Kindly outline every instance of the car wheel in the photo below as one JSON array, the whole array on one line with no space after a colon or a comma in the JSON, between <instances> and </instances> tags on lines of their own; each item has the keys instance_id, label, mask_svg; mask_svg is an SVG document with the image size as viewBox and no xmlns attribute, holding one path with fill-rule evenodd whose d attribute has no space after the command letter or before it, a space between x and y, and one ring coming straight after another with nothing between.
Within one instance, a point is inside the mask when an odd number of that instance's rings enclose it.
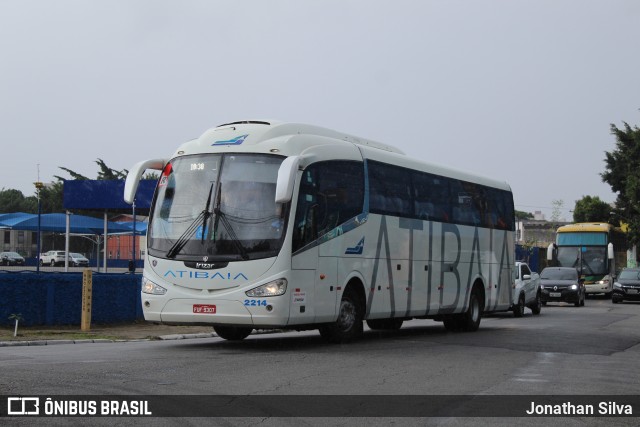
<instances>
[{"instance_id":1,"label":"car wheel","mask_svg":"<svg viewBox=\"0 0 640 427\"><path fill-rule=\"evenodd\" d=\"M542 302L540 293L539 292L536 296L536 299L534 305L531 306L532 313L535 315L539 315L541 311Z\"/></svg>"},{"instance_id":2,"label":"car wheel","mask_svg":"<svg viewBox=\"0 0 640 427\"><path fill-rule=\"evenodd\" d=\"M221 326L214 326L214 330L218 336L226 340L234 341L238 341L242 340L251 334L253 329L249 327L222 326Z\"/></svg>"},{"instance_id":3,"label":"car wheel","mask_svg":"<svg viewBox=\"0 0 640 427\"><path fill-rule=\"evenodd\" d=\"M518 300L518 302L514 307L513 309L514 317L519 318L523 316L524 315L525 307L525 302L524 295L521 294Z\"/></svg>"},{"instance_id":4,"label":"car wheel","mask_svg":"<svg viewBox=\"0 0 640 427\"><path fill-rule=\"evenodd\" d=\"M55 267L55 265L56 265L54 260L52 260L50 264L52 266L50 267Z\"/></svg>"}]
</instances>

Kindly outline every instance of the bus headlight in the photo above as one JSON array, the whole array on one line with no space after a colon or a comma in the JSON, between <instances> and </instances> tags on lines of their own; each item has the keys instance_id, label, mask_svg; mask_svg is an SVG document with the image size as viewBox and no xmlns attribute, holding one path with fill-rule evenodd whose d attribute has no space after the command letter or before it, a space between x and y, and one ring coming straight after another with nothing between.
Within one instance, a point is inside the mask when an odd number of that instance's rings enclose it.
<instances>
[{"instance_id":1,"label":"bus headlight","mask_svg":"<svg viewBox=\"0 0 640 427\"><path fill-rule=\"evenodd\" d=\"M246 291L246 295L250 297L266 297L283 295L286 291L287 285L287 280L283 278L272 281L252 289L248 291Z\"/></svg>"},{"instance_id":2,"label":"bus headlight","mask_svg":"<svg viewBox=\"0 0 640 427\"><path fill-rule=\"evenodd\" d=\"M141 291L144 293L156 295L164 295L167 291L166 289L160 286L143 276L142 282L142 286Z\"/></svg>"}]
</instances>

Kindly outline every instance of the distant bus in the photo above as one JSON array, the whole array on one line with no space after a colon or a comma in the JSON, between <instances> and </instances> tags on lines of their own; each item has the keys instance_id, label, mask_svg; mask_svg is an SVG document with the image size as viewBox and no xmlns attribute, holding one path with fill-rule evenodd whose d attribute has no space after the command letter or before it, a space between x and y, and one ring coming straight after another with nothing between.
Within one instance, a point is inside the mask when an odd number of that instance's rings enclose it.
<instances>
[{"instance_id":1,"label":"distant bus","mask_svg":"<svg viewBox=\"0 0 640 427\"><path fill-rule=\"evenodd\" d=\"M132 204L139 179L147 168L161 171L150 214L143 276L142 301L145 320L180 325L212 325L220 338L242 340L255 329L317 329L329 342L348 342L363 334L363 320L373 329L399 329L404 321L415 318L441 320L447 329L473 331L479 327L482 313L508 310L512 302L512 270L514 263L514 210L511 190L508 184L416 160L393 147L327 129L301 124L250 121L230 123L208 130L202 136L179 147L170 159L158 159L140 162L131 169L125 185L125 200Z\"/></svg>"},{"instance_id":2,"label":"distant bus","mask_svg":"<svg viewBox=\"0 0 640 427\"><path fill-rule=\"evenodd\" d=\"M621 249L624 245L624 236L621 231L606 223L577 223L559 227L556 236L556 243L548 247L547 259L556 262L558 266L576 268L581 278L585 280L586 293L591 294L603 293L608 296L612 294L613 278L616 274L615 249Z\"/></svg>"}]
</instances>

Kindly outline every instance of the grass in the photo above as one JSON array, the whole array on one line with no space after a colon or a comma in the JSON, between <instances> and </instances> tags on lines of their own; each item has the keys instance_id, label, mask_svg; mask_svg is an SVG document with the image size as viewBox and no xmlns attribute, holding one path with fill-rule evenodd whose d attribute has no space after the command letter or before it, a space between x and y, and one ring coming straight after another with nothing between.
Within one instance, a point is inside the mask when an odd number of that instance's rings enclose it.
<instances>
[{"instance_id":1,"label":"grass","mask_svg":"<svg viewBox=\"0 0 640 427\"><path fill-rule=\"evenodd\" d=\"M14 327L0 327L0 341L24 341L47 340L72 340L95 339L109 339L113 340L120 338L118 337L98 332L85 332L80 330L80 327L76 326L65 327L61 326L53 328L41 327L19 327L17 336L14 338Z\"/></svg>"}]
</instances>

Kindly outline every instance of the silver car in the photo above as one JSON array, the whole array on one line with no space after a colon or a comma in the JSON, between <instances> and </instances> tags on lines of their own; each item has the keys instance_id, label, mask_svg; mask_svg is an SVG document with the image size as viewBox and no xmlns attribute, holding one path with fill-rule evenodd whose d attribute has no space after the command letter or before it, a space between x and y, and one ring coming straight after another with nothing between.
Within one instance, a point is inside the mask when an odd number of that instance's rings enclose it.
<instances>
[{"instance_id":1,"label":"silver car","mask_svg":"<svg viewBox=\"0 0 640 427\"><path fill-rule=\"evenodd\" d=\"M89 265L89 260L81 254L79 253L74 253L70 252L69 255L69 261L70 265L77 267L85 266L85 267Z\"/></svg>"}]
</instances>

